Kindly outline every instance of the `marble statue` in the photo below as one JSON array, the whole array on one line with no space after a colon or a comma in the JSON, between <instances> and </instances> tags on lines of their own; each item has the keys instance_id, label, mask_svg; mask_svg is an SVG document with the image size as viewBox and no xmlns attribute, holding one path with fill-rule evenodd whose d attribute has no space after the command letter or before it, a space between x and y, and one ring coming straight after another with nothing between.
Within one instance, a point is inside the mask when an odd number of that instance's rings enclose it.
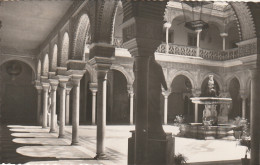
<instances>
[{"instance_id":1,"label":"marble statue","mask_svg":"<svg viewBox=\"0 0 260 165\"><path fill-rule=\"evenodd\" d=\"M214 83L213 75L209 75L208 88L208 97L216 97L217 95L215 88Z\"/></svg>"}]
</instances>

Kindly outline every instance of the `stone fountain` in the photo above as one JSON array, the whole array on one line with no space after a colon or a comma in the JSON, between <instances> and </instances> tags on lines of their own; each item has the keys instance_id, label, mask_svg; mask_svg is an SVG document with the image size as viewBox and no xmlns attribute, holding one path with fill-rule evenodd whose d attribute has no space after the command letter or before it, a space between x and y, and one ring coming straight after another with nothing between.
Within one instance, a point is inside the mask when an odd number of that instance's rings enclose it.
<instances>
[{"instance_id":1,"label":"stone fountain","mask_svg":"<svg viewBox=\"0 0 260 165\"><path fill-rule=\"evenodd\" d=\"M182 125L180 129L180 132L182 136L199 139L206 139L210 137L213 138L217 139L222 138L226 136L232 136L232 133L230 133L234 126L227 124L219 124L218 121L219 119L223 120L223 118L227 118L227 112L225 117L223 114L224 113L218 114L217 109L217 105L222 105L222 107L226 107L223 105L228 105L232 102L232 98L223 98L218 96L215 87L214 82L213 75L209 75L208 87L206 93L205 97L193 97L191 98L192 102L197 104L201 104L205 106L203 113L202 123L191 123L187 125Z\"/></svg>"}]
</instances>

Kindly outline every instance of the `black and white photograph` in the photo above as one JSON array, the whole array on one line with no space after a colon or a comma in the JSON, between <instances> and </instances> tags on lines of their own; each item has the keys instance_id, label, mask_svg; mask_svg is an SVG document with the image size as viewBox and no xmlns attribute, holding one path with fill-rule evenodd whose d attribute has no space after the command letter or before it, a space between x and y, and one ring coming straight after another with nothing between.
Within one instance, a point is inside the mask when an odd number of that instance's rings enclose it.
<instances>
[{"instance_id":1,"label":"black and white photograph","mask_svg":"<svg viewBox=\"0 0 260 165\"><path fill-rule=\"evenodd\" d=\"M194 0L0 0L0 164L57 165L61 164L76 165L260 165L260 1Z\"/></svg>"}]
</instances>

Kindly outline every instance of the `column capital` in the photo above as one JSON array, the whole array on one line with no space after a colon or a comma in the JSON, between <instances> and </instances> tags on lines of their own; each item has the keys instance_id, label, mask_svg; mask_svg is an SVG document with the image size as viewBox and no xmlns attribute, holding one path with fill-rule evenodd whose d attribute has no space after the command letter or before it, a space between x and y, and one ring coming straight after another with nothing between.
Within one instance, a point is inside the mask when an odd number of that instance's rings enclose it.
<instances>
[{"instance_id":1,"label":"column capital","mask_svg":"<svg viewBox=\"0 0 260 165\"><path fill-rule=\"evenodd\" d=\"M228 36L228 33L223 32L219 34L221 35L220 36L224 38Z\"/></svg>"},{"instance_id":2,"label":"column capital","mask_svg":"<svg viewBox=\"0 0 260 165\"><path fill-rule=\"evenodd\" d=\"M44 91L48 91L50 87L50 84L46 82L42 82L41 85L42 83L42 87Z\"/></svg>"},{"instance_id":3,"label":"column capital","mask_svg":"<svg viewBox=\"0 0 260 165\"><path fill-rule=\"evenodd\" d=\"M248 90L242 89L240 89L239 94L242 99L247 99L249 95L247 91Z\"/></svg>"},{"instance_id":4,"label":"column capital","mask_svg":"<svg viewBox=\"0 0 260 165\"><path fill-rule=\"evenodd\" d=\"M171 27L171 23L170 22L166 22L165 24L164 22L164 27L166 28L170 28Z\"/></svg>"},{"instance_id":5,"label":"column capital","mask_svg":"<svg viewBox=\"0 0 260 165\"><path fill-rule=\"evenodd\" d=\"M56 79L49 79L49 81L51 88L52 91L56 91L59 84L59 81Z\"/></svg>"},{"instance_id":6,"label":"column capital","mask_svg":"<svg viewBox=\"0 0 260 165\"><path fill-rule=\"evenodd\" d=\"M202 29L196 29L195 32L198 33L202 32Z\"/></svg>"},{"instance_id":7,"label":"column capital","mask_svg":"<svg viewBox=\"0 0 260 165\"><path fill-rule=\"evenodd\" d=\"M83 77L83 74L72 74L71 77L71 82L74 88L74 86L79 86L81 78Z\"/></svg>"},{"instance_id":8,"label":"column capital","mask_svg":"<svg viewBox=\"0 0 260 165\"><path fill-rule=\"evenodd\" d=\"M128 89L128 93L131 97L132 95L133 97L134 93L133 89Z\"/></svg>"},{"instance_id":9,"label":"column capital","mask_svg":"<svg viewBox=\"0 0 260 165\"><path fill-rule=\"evenodd\" d=\"M134 91L133 86L133 84L129 84L128 83L127 88L129 94L133 92Z\"/></svg>"},{"instance_id":10,"label":"column capital","mask_svg":"<svg viewBox=\"0 0 260 165\"><path fill-rule=\"evenodd\" d=\"M165 91L162 91L162 95L165 97L168 97L171 93L171 91L169 90Z\"/></svg>"},{"instance_id":11,"label":"column capital","mask_svg":"<svg viewBox=\"0 0 260 165\"><path fill-rule=\"evenodd\" d=\"M72 83L70 82L68 82L66 88L66 94L68 95L73 87Z\"/></svg>"},{"instance_id":12,"label":"column capital","mask_svg":"<svg viewBox=\"0 0 260 165\"><path fill-rule=\"evenodd\" d=\"M38 90L42 90L42 88L43 90L42 85L40 81L35 81L35 88Z\"/></svg>"},{"instance_id":13,"label":"column capital","mask_svg":"<svg viewBox=\"0 0 260 165\"><path fill-rule=\"evenodd\" d=\"M96 83L90 83L90 86L89 87L92 92L92 93L96 93L98 90L98 84Z\"/></svg>"},{"instance_id":14,"label":"column capital","mask_svg":"<svg viewBox=\"0 0 260 165\"><path fill-rule=\"evenodd\" d=\"M192 89L192 95L195 97L199 97L201 94L201 89Z\"/></svg>"},{"instance_id":15,"label":"column capital","mask_svg":"<svg viewBox=\"0 0 260 165\"><path fill-rule=\"evenodd\" d=\"M108 71L110 68L112 64L113 59L114 60L113 58L101 57L93 57L90 61L89 59L89 63L95 68L97 72L104 71L104 72L108 72Z\"/></svg>"}]
</instances>

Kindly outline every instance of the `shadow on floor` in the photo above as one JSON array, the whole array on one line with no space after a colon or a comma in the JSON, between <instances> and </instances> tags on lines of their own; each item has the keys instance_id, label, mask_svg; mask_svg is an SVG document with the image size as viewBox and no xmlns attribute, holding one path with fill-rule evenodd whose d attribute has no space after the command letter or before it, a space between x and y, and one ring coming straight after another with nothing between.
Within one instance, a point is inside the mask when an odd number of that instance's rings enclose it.
<instances>
[{"instance_id":1,"label":"shadow on floor","mask_svg":"<svg viewBox=\"0 0 260 165\"><path fill-rule=\"evenodd\" d=\"M3 163L20 164L20 163L22 164L33 161L53 161L58 160L54 157L30 157L22 155L16 152L17 149L24 146L38 146L41 144L20 144L13 142L13 139L17 137L15 137L11 136L12 133L16 133L15 132L9 130L11 129L6 126L8 125L1 124L0 127L0 164ZM21 133L28 133L26 132L18 132Z\"/></svg>"}]
</instances>

